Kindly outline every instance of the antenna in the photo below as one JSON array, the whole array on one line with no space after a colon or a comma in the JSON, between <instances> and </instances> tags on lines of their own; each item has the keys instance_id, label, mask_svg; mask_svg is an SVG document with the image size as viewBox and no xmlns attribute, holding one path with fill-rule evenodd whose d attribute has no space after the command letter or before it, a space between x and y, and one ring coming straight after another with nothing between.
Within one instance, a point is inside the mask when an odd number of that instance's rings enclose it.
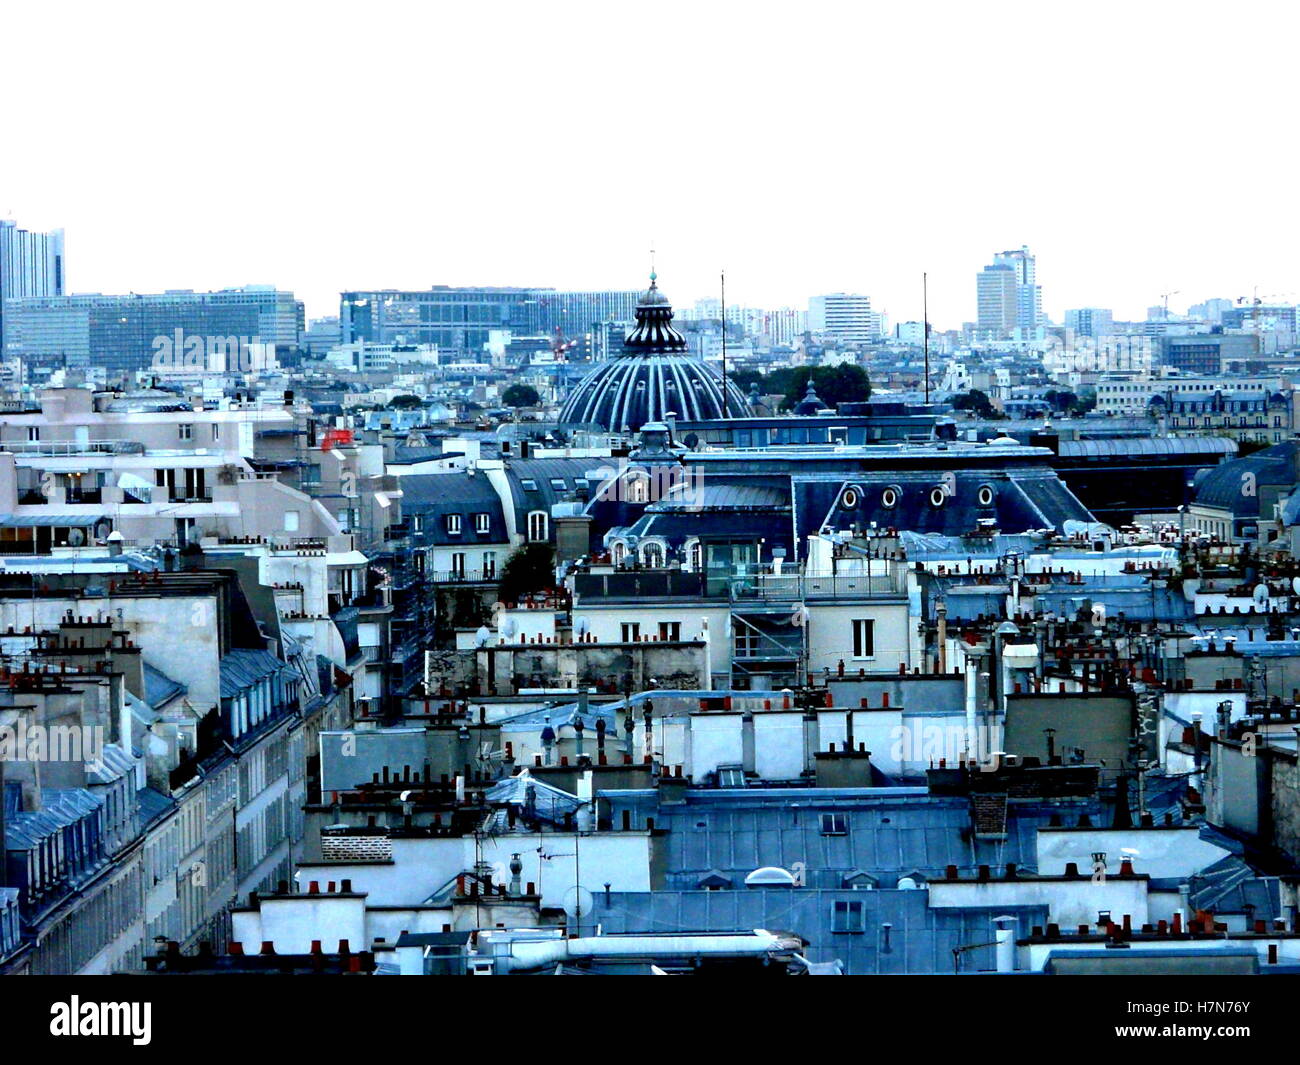
<instances>
[{"instance_id":1,"label":"antenna","mask_svg":"<svg viewBox=\"0 0 1300 1065\"><path fill-rule=\"evenodd\" d=\"M723 420L728 417L727 372L727 329L725 287L725 268L720 274L721 284L722 372L722 406L721 411Z\"/></svg>"},{"instance_id":2,"label":"antenna","mask_svg":"<svg viewBox=\"0 0 1300 1065\"><path fill-rule=\"evenodd\" d=\"M928 343L929 330L928 319L928 274L923 271L923 341L924 363L924 388L925 404L929 406L930 380L929 352Z\"/></svg>"}]
</instances>

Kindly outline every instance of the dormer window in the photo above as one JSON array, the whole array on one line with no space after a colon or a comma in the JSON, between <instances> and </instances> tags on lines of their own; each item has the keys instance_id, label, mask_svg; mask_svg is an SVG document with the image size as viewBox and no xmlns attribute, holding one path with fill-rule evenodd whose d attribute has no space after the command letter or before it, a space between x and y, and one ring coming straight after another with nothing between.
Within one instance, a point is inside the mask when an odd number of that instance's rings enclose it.
<instances>
[{"instance_id":1,"label":"dormer window","mask_svg":"<svg viewBox=\"0 0 1300 1065\"><path fill-rule=\"evenodd\" d=\"M481 512L474 515L474 520L475 532L478 534L486 534L490 532L491 519L490 514Z\"/></svg>"},{"instance_id":2,"label":"dormer window","mask_svg":"<svg viewBox=\"0 0 1300 1065\"><path fill-rule=\"evenodd\" d=\"M462 530L462 517L458 514L448 514L446 517L446 530L449 535L459 535Z\"/></svg>"},{"instance_id":3,"label":"dormer window","mask_svg":"<svg viewBox=\"0 0 1300 1065\"><path fill-rule=\"evenodd\" d=\"M534 511L529 514L527 519L528 541L533 542L543 542L547 540L549 531L548 527L549 523L547 513L543 511Z\"/></svg>"}]
</instances>

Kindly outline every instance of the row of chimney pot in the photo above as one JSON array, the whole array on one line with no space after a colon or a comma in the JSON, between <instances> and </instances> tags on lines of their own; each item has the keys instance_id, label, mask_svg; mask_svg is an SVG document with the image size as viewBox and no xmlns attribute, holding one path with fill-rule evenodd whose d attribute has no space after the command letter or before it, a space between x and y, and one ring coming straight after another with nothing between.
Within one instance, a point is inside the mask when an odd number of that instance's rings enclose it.
<instances>
[{"instance_id":1,"label":"row of chimney pot","mask_svg":"<svg viewBox=\"0 0 1300 1065\"><path fill-rule=\"evenodd\" d=\"M1118 878L1127 878L1135 875L1131 859L1125 858L1121 860L1119 871L1114 876ZM987 882L992 879L991 866L982 864L977 867L975 878L976 882ZM959 867L953 863L945 867L945 881L959 881L961 877ZM1081 878L1078 863L1068 862L1065 866L1064 878ZM1018 875L1017 863L1005 863L1005 879L1016 879ZM1082 874L1087 878L1092 874Z\"/></svg>"},{"instance_id":2,"label":"row of chimney pot","mask_svg":"<svg viewBox=\"0 0 1300 1065\"><path fill-rule=\"evenodd\" d=\"M1208 934L1227 931L1226 924L1214 921L1213 917L1188 920L1184 931L1182 913L1175 912L1171 921L1162 919L1154 924L1150 923L1142 924L1140 934L1158 936ZM1281 936L1300 935L1300 913L1293 918L1290 930L1285 919L1276 917L1272 922L1260 919L1254 920L1248 934L1263 936L1283 935ZM1122 924L1117 926L1111 919L1099 920L1096 926L1112 939L1129 938L1133 935L1131 915L1125 914L1122 918ZM1050 923L1045 926L1032 926L1031 937L1054 939L1062 936L1059 924ZM1086 936L1095 934L1092 926L1080 923L1077 927L1077 935ZM1271 958L1271 962L1275 964L1277 959Z\"/></svg>"}]
</instances>

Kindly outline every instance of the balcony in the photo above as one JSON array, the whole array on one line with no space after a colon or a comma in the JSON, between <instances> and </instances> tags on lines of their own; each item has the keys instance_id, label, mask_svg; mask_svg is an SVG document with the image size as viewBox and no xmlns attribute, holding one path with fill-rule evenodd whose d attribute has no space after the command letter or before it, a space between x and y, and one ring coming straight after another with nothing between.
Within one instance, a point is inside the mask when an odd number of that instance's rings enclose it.
<instances>
[{"instance_id":1,"label":"balcony","mask_svg":"<svg viewBox=\"0 0 1300 1065\"><path fill-rule=\"evenodd\" d=\"M440 585L451 584L473 584L496 583L499 579L499 574L496 568L481 570L439 570L432 573L433 582Z\"/></svg>"}]
</instances>

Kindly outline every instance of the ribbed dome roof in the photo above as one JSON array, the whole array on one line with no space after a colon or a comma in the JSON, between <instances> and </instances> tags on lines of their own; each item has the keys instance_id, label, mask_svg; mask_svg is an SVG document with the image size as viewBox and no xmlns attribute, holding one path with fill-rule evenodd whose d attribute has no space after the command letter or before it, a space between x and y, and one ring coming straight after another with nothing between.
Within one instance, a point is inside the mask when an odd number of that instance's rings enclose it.
<instances>
[{"instance_id":1,"label":"ribbed dome roof","mask_svg":"<svg viewBox=\"0 0 1300 1065\"><path fill-rule=\"evenodd\" d=\"M625 340L623 350L593 370L576 386L561 410L559 420L564 425L596 425L613 432L637 431L647 422L662 421L670 415L692 421L744 416L747 412L746 398L733 382L728 381L725 398L720 377L704 363L687 355L687 340L672 326L673 310L666 296L658 289L656 276L652 273L650 288L642 295L635 310L636 326Z\"/></svg>"},{"instance_id":2,"label":"ribbed dome roof","mask_svg":"<svg viewBox=\"0 0 1300 1065\"><path fill-rule=\"evenodd\" d=\"M1260 517L1260 487L1264 485L1284 487L1296 486L1297 479L1297 441L1285 441L1247 456L1212 467L1198 476L1195 483L1195 502L1227 509L1239 518Z\"/></svg>"},{"instance_id":3,"label":"ribbed dome roof","mask_svg":"<svg viewBox=\"0 0 1300 1065\"><path fill-rule=\"evenodd\" d=\"M685 338L671 326L673 311L668 299L657 287L656 275L651 273L651 286L640 298L635 310L636 326L625 339L623 356L649 351L664 352L684 352L688 349Z\"/></svg>"}]
</instances>

